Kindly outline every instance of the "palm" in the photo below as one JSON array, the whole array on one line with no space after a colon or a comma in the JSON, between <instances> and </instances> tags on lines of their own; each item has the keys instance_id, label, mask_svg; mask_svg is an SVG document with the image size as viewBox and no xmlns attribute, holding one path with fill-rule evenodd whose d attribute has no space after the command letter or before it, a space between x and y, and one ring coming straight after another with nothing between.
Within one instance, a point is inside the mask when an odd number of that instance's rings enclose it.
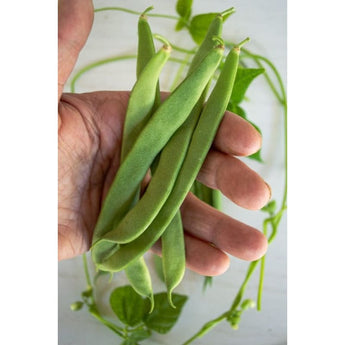
<instances>
[{"instance_id":1,"label":"palm","mask_svg":"<svg viewBox=\"0 0 345 345\"><path fill-rule=\"evenodd\" d=\"M59 244L64 250L58 254L64 258L74 256L86 251L90 245L93 230L101 207L101 203L118 168L123 124L128 97L128 92L96 92L82 95L66 94L62 96L59 106L59 170L58 174L59 182Z\"/></svg>"}]
</instances>

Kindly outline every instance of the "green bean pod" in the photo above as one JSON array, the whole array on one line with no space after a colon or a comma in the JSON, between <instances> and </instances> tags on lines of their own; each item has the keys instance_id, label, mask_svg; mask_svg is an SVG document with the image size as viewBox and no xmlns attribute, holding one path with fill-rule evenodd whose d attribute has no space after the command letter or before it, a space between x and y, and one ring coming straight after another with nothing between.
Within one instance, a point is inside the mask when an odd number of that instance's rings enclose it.
<instances>
[{"instance_id":1,"label":"green bean pod","mask_svg":"<svg viewBox=\"0 0 345 345\"><path fill-rule=\"evenodd\" d=\"M155 103L157 83L161 70L168 59L172 47L164 45L152 58L142 71L132 90L127 109L125 122L123 132L124 143L121 150L121 161L123 162L143 128L149 119ZM113 220L113 209L116 204L110 197L114 192L115 185L113 183L103 206L94 231L94 239L100 237L106 226L111 224ZM139 187L138 185L129 203L123 206L122 212L129 209Z\"/></svg>"},{"instance_id":2,"label":"green bean pod","mask_svg":"<svg viewBox=\"0 0 345 345\"><path fill-rule=\"evenodd\" d=\"M179 284L182 280L185 272L185 261L186 263L185 255L184 234L182 221L180 212L178 211L168 226L165 230L162 236L162 262L164 278L167 289L168 300L171 306L175 308L172 299L172 292Z\"/></svg>"},{"instance_id":3,"label":"green bean pod","mask_svg":"<svg viewBox=\"0 0 345 345\"><path fill-rule=\"evenodd\" d=\"M168 197L173 187L188 148L190 140L192 136L193 130L198 120L203 103L204 97L197 102L191 113L191 114L178 130L174 134L168 143L161 152L157 166L144 194L135 206L129 210L117 226L106 234L106 238L110 238L117 243L127 243L132 241L143 233L152 222Z\"/></svg>"},{"instance_id":4,"label":"green bean pod","mask_svg":"<svg viewBox=\"0 0 345 345\"><path fill-rule=\"evenodd\" d=\"M147 19L146 13L154 7L150 7L143 12L143 14L139 17L138 26L138 41L137 58L136 73L138 78L144 68L153 56L155 53L155 49L152 32ZM157 109L160 103L160 94L159 81L157 81L156 94L154 106L154 110Z\"/></svg>"},{"instance_id":5,"label":"green bean pod","mask_svg":"<svg viewBox=\"0 0 345 345\"><path fill-rule=\"evenodd\" d=\"M228 55L220 75L214 88L203 110L194 133L184 162L182 166L173 190L159 213L146 231L132 242L119 246L118 250L110 255L98 265L102 269L113 271L118 271L124 268L133 260L142 255L157 241L172 220L178 210L191 187L199 171L208 152L225 111L230 98L238 66L240 47L246 40L245 40L231 50Z\"/></svg>"},{"instance_id":6,"label":"green bean pod","mask_svg":"<svg viewBox=\"0 0 345 345\"><path fill-rule=\"evenodd\" d=\"M221 193L218 189L213 189L207 186L196 180L195 180L193 184L193 189L194 187L193 194L194 194L200 199L206 203L219 210L221 210L222 206L221 199Z\"/></svg>"},{"instance_id":7,"label":"green bean pod","mask_svg":"<svg viewBox=\"0 0 345 345\"><path fill-rule=\"evenodd\" d=\"M167 291L168 300L171 306L175 307L172 300L172 291L179 285L183 278L185 271L186 260L185 255L184 234L182 221L179 209L173 219L165 230L161 237L162 251L162 259L163 273ZM207 54L214 44L214 37L220 37L222 33L223 21L223 17L220 13L213 20L210 25L207 33L202 43L194 56L189 69L188 74L190 74L193 70ZM200 113L204 102L211 82L210 81L199 101L199 108ZM195 125L188 127L188 147L190 142L190 138L194 130ZM171 143L169 142L167 146Z\"/></svg>"},{"instance_id":8,"label":"green bean pod","mask_svg":"<svg viewBox=\"0 0 345 345\"><path fill-rule=\"evenodd\" d=\"M135 196L136 191L152 162L157 155L166 144L177 129L181 126L188 116L205 88L206 85L216 69L222 57L223 47L216 46L199 65L179 86L157 110L153 115L138 137L134 145L121 165L119 169L104 203L99 220L94 233L92 249L93 256L95 263L101 263L100 259L108 256L106 253L98 251L98 242L107 241L116 245L117 241L111 238L106 238L106 234L117 226L120 221L124 216L131 205ZM112 253L115 249L109 246L108 251Z\"/></svg>"},{"instance_id":9,"label":"green bean pod","mask_svg":"<svg viewBox=\"0 0 345 345\"><path fill-rule=\"evenodd\" d=\"M142 70L139 77L132 90L129 100L126 115L126 119L123 131L123 138L127 139L125 141L126 145L122 145L121 156L124 160L126 156L149 119L150 119L156 101L158 80L162 69L170 56L171 47L165 44L152 58Z\"/></svg>"},{"instance_id":10,"label":"green bean pod","mask_svg":"<svg viewBox=\"0 0 345 345\"><path fill-rule=\"evenodd\" d=\"M152 287L151 282L150 274L143 257L140 257L127 266L125 270L126 275L134 290L139 294L150 299L151 305L150 313L154 308L154 300Z\"/></svg>"},{"instance_id":11,"label":"green bean pod","mask_svg":"<svg viewBox=\"0 0 345 345\"><path fill-rule=\"evenodd\" d=\"M150 273L143 257L139 258L140 259L135 260L125 268L125 272L130 283L134 290L139 294L150 299L151 303L151 313L154 307L154 302L151 278ZM155 55L155 48L152 33L145 14L149 8L139 17L138 24L138 42L137 65L137 80L147 65ZM156 85L156 90L155 101L152 110L150 113L141 115L141 119L136 123L137 127L135 128L138 132L142 130L153 110L155 110L160 102L159 82L157 78ZM128 130L123 136L122 144L123 148L122 153L124 154L128 152L133 144L133 137L129 138ZM128 125L128 122L134 121L136 118L132 116L128 116L124 119L127 124L127 128L134 127ZM140 187L138 187L136 197L133 203L136 203L139 199ZM123 161L125 157L121 157L121 162Z\"/></svg>"},{"instance_id":12,"label":"green bean pod","mask_svg":"<svg viewBox=\"0 0 345 345\"><path fill-rule=\"evenodd\" d=\"M172 189L188 148L191 137L195 126L198 120L208 89L208 84L203 93L186 121L176 132L164 148L160 156L158 166L143 196L136 206L129 211L116 228L106 234L118 243L127 243L138 237L149 225L153 220L169 195ZM207 34L204 40L193 59L188 74L189 76L214 47L214 36L221 36L223 19L221 15L217 15L211 24Z\"/></svg>"},{"instance_id":13,"label":"green bean pod","mask_svg":"<svg viewBox=\"0 0 345 345\"><path fill-rule=\"evenodd\" d=\"M221 12L215 16L215 17L211 23L207 34L205 38L200 46L199 51L205 51L209 50L211 45L214 44L212 38L215 36L221 36L222 26L224 20L224 16ZM213 203L213 199L217 197L216 192L206 186L203 185L199 182L195 180L192 186L193 192L198 198L211 205L216 206ZM197 63L201 56L201 54L196 54L192 61L190 69L194 68L195 64ZM226 15L231 14L235 9L231 8L223 12ZM219 203L216 204L219 206ZM218 198L215 200L219 200Z\"/></svg>"}]
</instances>

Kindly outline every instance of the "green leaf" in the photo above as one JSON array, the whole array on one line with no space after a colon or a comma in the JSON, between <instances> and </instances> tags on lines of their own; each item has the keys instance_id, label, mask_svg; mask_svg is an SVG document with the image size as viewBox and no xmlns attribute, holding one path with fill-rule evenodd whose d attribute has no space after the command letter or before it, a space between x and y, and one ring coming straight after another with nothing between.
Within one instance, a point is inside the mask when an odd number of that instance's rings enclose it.
<instances>
[{"instance_id":1,"label":"green leaf","mask_svg":"<svg viewBox=\"0 0 345 345\"><path fill-rule=\"evenodd\" d=\"M254 79L261 74L265 72L266 71L262 68L254 69L256 68L238 68L234 84L233 91L231 97L231 102L237 104L241 103L243 100L246 92L249 86Z\"/></svg>"},{"instance_id":2,"label":"green leaf","mask_svg":"<svg viewBox=\"0 0 345 345\"><path fill-rule=\"evenodd\" d=\"M247 116L245 110L237 104L230 101L227 107L227 110L232 112L238 115L244 119L248 121L247 118Z\"/></svg>"},{"instance_id":3,"label":"green leaf","mask_svg":"<svg viewBox=\"0 0 345 345\"><path fill-rule=\"evenodd\" d=\"M201 44L205 37L207 33L209 27L211 23L215 16L219 14L220 13L204 13L206 14L202 14L194 16L191 21L190 24L189 30L192 37L195 42L199 45ZM231 14L227 14L223 16L223 18L224 22Z\"/></svg>"},{"instance_id":4,"label":"green leaf","mask_svg":"<svg viewBox=\"0 0 345 345\"><path fill-rule=\"evenodd\" d=\"M212 285L213 279L214 278L210 276L206 276L204 277L203 288L203 292L205 292L207 288L207 287L211 287Z\"/></svg>"},{"instance_id":5,"label":"green leaf","mask_svg":"<svg viewBox=\"0 0 345 345\"><path fill-rule=\"evenodd\" d=\"M276 210L277 204L275 200L271 200L270 202L263 207L262 206L261 211L271 213L269 214L274 214L275 210Z\"/></svg>"},{"instance_id":6,"label":"green leaf","mask_svg":"<svg viewBox=\"0 0 345 345\"><path fill-rule=\"evenodd\" d=\"M177 308L172 308L169 303L167 297L166 293L159 293L154 295L155 303L155 308L150 315L148 313L144 320L147 327L159 333L163 334L169 332L171 328L175 325L179 317L183 307L188 298L187 296L183 295L176 294L172 293L172 299L174 304Z\"/></svg>"},{"instance_id":7,"label":"green leaf","mask_svg":"<svg viewBox=\"0 0 345 345\"><path fill-rule=\"evenodd\" d=\"M176 11L182 18L189 19L190 15L191 15L193 0L178 0L176 4Z\"/></svg>"},{"instance_id":8,"label":"green leaf","mask_svg":"<svg viewBox=\"0 0 345 345\"><path fill-rule=\"evenodd\" d=\"M264 163L264 159L263 161L261 154L261 148L260 150L251 155L250 154L247 158L251 159L260 163Z\"/></svg>"},{"instance_id":9,"label":"green leaf","mask_svg":"<svg viewBox=\"0 0 345 345\"><path fill-rule=\"evenodd\" d=\"M120 320L122 322L127 325L131 326L135 326L143 320L144 316L147 311L147 304L143 298L135 292L131 286L127 285L114 289L110 296L110 300L109 300L111 308Z\"/></svg>"},{"instance_id":10,"label":"green leaf","mask_svg":"<svg viewBox=\"0 0 345 345\"><path fill-rule=\"evenodd\" d=\"M178 31L182 30L186 25L185 24L185 20L183 19L179 19L175 27L175 30Z\"/></svg>"},{"instance_id":11,"label":"green leaf","mask_svg":"<svg viewBox=\"0 0 345 345\"><path fill-rule=\"evenodd\" d=\"M130 338L136 341L140 341L149 338L151 335L151 331L148 329L137 329L139 330L135 330L132 334L131 332Z\"/></svg>"}]
</instances>

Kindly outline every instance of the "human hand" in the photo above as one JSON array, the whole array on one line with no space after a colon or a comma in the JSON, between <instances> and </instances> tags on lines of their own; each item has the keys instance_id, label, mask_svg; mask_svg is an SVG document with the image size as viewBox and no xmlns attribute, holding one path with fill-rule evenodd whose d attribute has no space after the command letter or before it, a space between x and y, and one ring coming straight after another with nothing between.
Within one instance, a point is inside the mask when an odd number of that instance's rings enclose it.
<instances>
[{"instance_id":1,"label":"human hand","mask_svg":"<svg viewBox=\"0 0 345 345\"><path fill-rule=\"evenodd\" d=\"M60 97L64 85L91 30L93 15L92 2L83 0L60 0L59 5L59 173L59 220L59 259L69 258L87 251L90 247L93 231L105 196L119 167L122 131L129 96L129 92L97 92L81 94L64 94ZM255 260L265 253L268 244L262 233L245 224L239 222L207 205L190 193L183 204L181 210L185 232L187 267L203 275L215 275L223 273L229 265L228 253L245 260ZM261 138L258 132L247 122L235 114L226 112L212 147L198 176L199 180L210 187L220 189L223 194L240 206L250 209L258 209L265 205L270 197L269 187L256 173L235 157L252 154L260 148ZM159 241L152 249L156 252L160 252Z\"/></svg>"}]
</instances>

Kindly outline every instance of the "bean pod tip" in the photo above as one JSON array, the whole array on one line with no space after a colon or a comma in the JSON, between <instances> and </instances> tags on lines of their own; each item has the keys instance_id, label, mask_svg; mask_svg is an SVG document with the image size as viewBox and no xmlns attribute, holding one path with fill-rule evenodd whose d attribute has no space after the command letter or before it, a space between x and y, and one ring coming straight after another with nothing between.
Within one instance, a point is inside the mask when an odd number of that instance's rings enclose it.
<instances>
[{"instance_id":1,"label":"bean pod tip","mask_svg":"<svg viewBox=\"0 0 345 345\"><path fill-rule=\"evenodd\" d=\"M229 8L220 13L219 16L221 16L223 18L226 16L233 14L235 12L235 8L234 7L230 7L232 8Z\"/></svg>"},{"instance_id":2,"label":"bean pod tip","mask_svg":"<svg viewBox=\"0 0 345 345\"><path fill-rule=\"evenodd\" d=\"M240 49L243 45L250 41L250 38L248 37L242 41L235 46L234 48Z\"/></svg>"},{"instance_id":3,"label":"bean pod tip","mask_svg":"<svg viewBox=\"0 0 345 345\"><path fill-rule=\"evenodd\" d=\"M146 14L154 9L154 6L150 6L144 10L140 16L140 18L147 19L147 18Z\"/></svg>"}]
</instances>

